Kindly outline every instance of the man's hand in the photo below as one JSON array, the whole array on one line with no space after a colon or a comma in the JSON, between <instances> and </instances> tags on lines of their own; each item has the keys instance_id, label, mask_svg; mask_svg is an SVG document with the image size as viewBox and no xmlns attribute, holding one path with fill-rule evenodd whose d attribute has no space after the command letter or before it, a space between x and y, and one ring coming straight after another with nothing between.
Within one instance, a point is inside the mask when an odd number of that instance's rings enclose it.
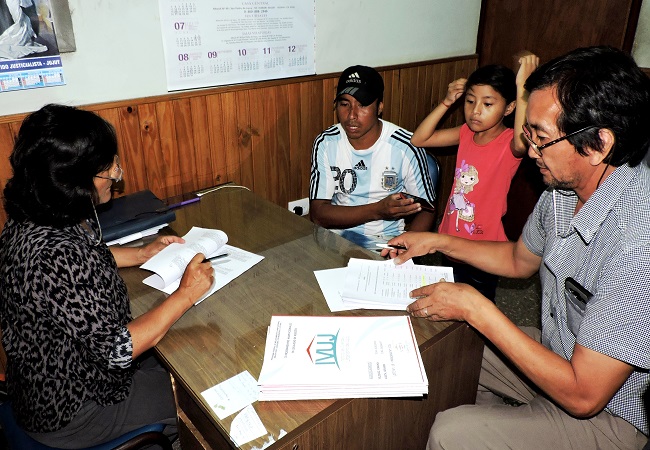
<instances>
[{"instance_id":1,"label":"man's hand","mask_svg":"<svg viewBox=\"0 0 650 450\"><path fill-rule=\"evenodd\" d=\"M414 290L410 293L411 297L416 300L407 307L407 311L413 316L427 319L433 321L444 321L448 320L459 321L467 321L470 311L477 302L485 301L489 301L474 288L466 284L460 283L452 283L441 280L440 282L425 286Z\"/></svg>"},{"instance_id":2,"label":"man's hand","mask_svg":"<svg viewBox=\"0 0 650 450\"><path fill-rule=\"evenodd\" d=\"M394 220L420 212L423 209L419 203L415 203L413 199L409 198L402 198L400 194L391 194L380 201L376 203L377 211L379 217L384 220Z\"/></svg>"},{"instance_id":3,"label":"man's hand","mask_svg":"<svg viewBox=\"0 0 650 450\"><path fill-rule=\"evenodd\" d=\"M416 256L420 256L438 251L444 239L444 235L431 232L407 232L390 240L387 244L398 248L383 249L380 256L394 258L396 264L401 264Z\"/></svg>"}]
</instances>

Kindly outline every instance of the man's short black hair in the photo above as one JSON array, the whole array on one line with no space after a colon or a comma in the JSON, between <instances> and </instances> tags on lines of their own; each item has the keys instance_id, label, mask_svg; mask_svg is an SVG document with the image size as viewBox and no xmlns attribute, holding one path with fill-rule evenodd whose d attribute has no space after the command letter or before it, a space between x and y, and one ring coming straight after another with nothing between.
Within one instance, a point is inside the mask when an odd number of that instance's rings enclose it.
<instances>
[{"instance_id":1,"label":"man's short black hair","mask_svg":"<svg viewBox=\"0 0 650 450\"><path fill-rule=\"evenodd\" d=\"M640 69L630 56L615 48L604 46L577 49L542 65L530 75L525 84L526 89L531 93L537 90L549 88L555 88L558 101L562 109L557 120L558 130L567 134L591 125L596 127L567 139L581 155L586 155L584 148L590 148L597 151L603 151L603 144L597 130L605 128L611 130L616 138L607 161L613 166L617 167L627 163L631 166L636 166L642 161L648 150L650 142L650 79Z\"/></svg>"}]
</instances>

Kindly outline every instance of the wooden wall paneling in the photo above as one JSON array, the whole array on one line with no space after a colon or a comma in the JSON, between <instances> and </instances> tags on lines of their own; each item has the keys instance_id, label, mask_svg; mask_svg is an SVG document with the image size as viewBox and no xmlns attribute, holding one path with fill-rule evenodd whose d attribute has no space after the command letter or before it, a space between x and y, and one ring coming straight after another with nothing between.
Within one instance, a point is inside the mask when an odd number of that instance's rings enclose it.
<instances>
[{"instance_id":1,"label":"wooden wall paneling","mask_svg":"<svg viewBox=\"0 0 650 450\"><path fill-rule=\"evenodd\" d=\"M156 110L156 103L145 103L138 106L138 113L140 124L140 132L142 143L142 159L145 165L146 186L156 195L162 198L167 196L167 189L164 183L166 180L164 166L165 162L162 156L162 151L158 129Z\"/></svg>"},{"instance_id":2,"label":"wooden wall paneling","mask_svg":"<svg viewBox=\"0 0 650 450\"><path fill-rule=\"evenodd\" d=\"M278 193L279 189L277 185L281 181L278 176L279 167L278 154L279 153L277 136L274 131L277 125L278 118L276 115L277 92L271 87L264 89L264 93L261 104L263 124L262 130L265 135L264 161L266 170L263 176L265 178L267 190L267 199L273 202L277 202Z\"/></svg>"},{"instance_id":3,"label":"wooden wall paneling","mask_svg":"<svg viewBox=\"0 0 650 450\"><path fill-rule=\"evenodd\" d=\"M176 131L176 118L174 115L174 100L158 102L155 104L157 131L160 147L160 152L157 156L156 162L159 166L160 172L164 178L163 185L160 195L166 197L182 194L179 146L178 145L178 137Z\"/></svg>"},{"instance_id":4,"label":"wooden wall paneling","mask_svg":"<svg viewBox=\"0 0 650 450\"><path fill-rule=\"evenodd\" d=\"M296 174L291 172L290 126L290 111L292 107L289 102L288 87L285 83L272 88L276 91L276 113L277 119L276 126L278 151L277 170L277 195L274 202L281 205L287 203L290 197L289 192L289 187Z\"/></svg>"},{"instance_id":5,"label":"wooden wall paneling","mask_svg":"<svg viewBox=\"0 0 650 450\"><path fill-rule=\"evenodd\" d=\"M266 199L270 198L269 187L269 180L267 174L268 169L267 154L267 139L272 139L266 132L266 125L264 121L264 114L263 99L266 94L265 89L254 89L249 92L250 110L251 138L254 181L254 186L248 186L256 193Z\"/></svg>"},{"instance_id":6,"label":"wooden wall paneling","mask_svg":"<svg viewBox=\"0 0 650 450\"><path fill-rule=\"evenodd\" d=\"M198 171L196 160L194 137L194 129L191 98L182 98L172 101L173 119L173 123L176 139L176 151L179 180L179 185L174 188L176 195L200 189L196 175Z\"/></svg>"},{"instance_id":7,"label":"wooden wall paneling","mask_svg":"<svg viewBox=\"0 0 650 450\"><path fill-rule=\"evenodd\" d=\"M543 1L527 0L515 2L511 0L483 0L477 48L480 59L480 65L495 63L512 66L512 56L521 49L528 49L538 55L543 62L579 47L594 45L610 45L622 49L628 32L628 25L637 26L628 22L633 7L639 8L638 2L631 0L599 0L575 2L569 2L562 0L547 0ZM505 23L514 24L527 24L524 26L503 27Z\"/></svg>"},{"instance_id":8,"label":"wooden wall paneling","mask_svg":"<svg viewBox=\"0 0 650 450\"><path fill-rule=\"evenodd\" d=\"M322 107L323 114L322 115L322 125L318 133L326 129L337 122L336 114L334 108L334 102L336 95L336 90L340 74L337 74L336 77L328 78L322 80L322 92L320 100Z\"/></svg>"},{"instance_id":9,"label":"wooden wall paneling","mask_svg":"<svg viewBox=\"0 0 650 450\"><path fill-rule=\"evenodd\" d=\"M236 91L236 98L238 125L238 149L240 164L241 184L248 187L254 186L254 173L252 157L251 130L250 103L248 91Z\"/></svg>"},{"instance_id":10,"label":"wooden wall paneling","mask_svg":"<svg viewBox=\"0 0 650 450\"><path fill-rule=\"evenodd\" d=\"M417 125L417 112L418 94L420 87L418 83L418 67L409 67L400 70L399 94L400 118L398 125L412 132Z\"/></svg>"},{"instance_id":11,"label":"wooden wall paneling","mask_svg":"<svg viewBox=\"0 0 650 450\"><path fill-rule=\"evenodd\" d=\"M2 196L6 183L12 175L12 171L9 159L13 148L14 140L14 136L9 124L0 124L0 196ZM0 223L4 224L7 218L4 208L0 208Z\"/></svg>"},{"instance_id":12,"label":"wooden wall paneling","mask_svg":"<svg viewBox=\"0 0 650 450\"><path fill-rule=\"evenodd\" d=\"M417 100L415 118L415 126L409 131L413 132L426 116L431 112L433 103L432 90L434 82L432 75L433 70L431 65L421 66L417 67L418 71Z\"/></svg>"},{"instance_id":13,"label":"wooden wall paneling","mask_svg":"<svg viewBox=\"0 0 650 450\"><path fill-rule=\"evenodd\" d=\"M207 97L208 124L210 148L211 154L212 172L214 179L214 184L220 184L234 181L228 178L226 171L226 157L223 124L222 94L212 94Z\"/></svg>"},{"instance_id":14,"label":"wooden wall paneling","mask_svg":"<svg viewBox=\"0 0 650 450\"><path fill-rule=\"evenodd\" d=\"M195 177L195 183L196 189L203 189L219 183L215 182L212 170L212 155L210 143L210 133L208 117L209 113L205 96L199 96L190 98L191 117L193 140L193 147L191 151L194 155L194 163L196 168Z\"/></svg>"},{"instance_id":15,"label":"wooden wall paneling","mask_svg":"<svg viewBox=\"0 0 650 450\"><path fill-rule=\"evenodd\" d=\"M289 133L287 111L286 91L280 86L273 86L266 89L262 104L265 134L267 135L265 160L267 165L266 171L268 200L281 205L287 203L286 185L290 176L288 166L288 151Z\"/></svg>"},{"instance_id":16,"label":"wooden wall paneling","mask_svg":"<svg viewBox=\"0 0 650 450\"><path fill-rule=\"evenodd\" d=\"M114 124L120 131L118 138L119 146L118 153L120 156L124 171L124 187L125 193L137 192L144 189L149 188L147 177L147 173L145 167L146 163L144 155L140 130L140 121L138 111L138 106L125 106L117 109L119 120Z\"/></svg>"},{"instance_id":17,"label":"wooden wall paneling","mask_svg":"<svg viewBox=\"0 0 650 450\"><path fill-rule=\"evenodd\" d=\"M383 108L383 112L381 118L390 122L394 122L394 118L399 116L397 114L399 108L392 109L393 107L393 97L392 93L393 75L393 70L385 70L379 72L383 79L384 83Z\"/></svg>"},{"instance_id":18,"label":"wooden wall paneling","mask_svg":"<svg viewBox=\"0 0 650 450\"><path fill-rule=\"evenodd\" d=\"M125 163L128 158L120 142L120 137L123 133L121 127L119 111L115 108L107 108L95 111L95 113L111 124L115 130L118 148L118 155L120 159L120 164L124 171L123 176L123 182L114 187L114 196L119 196L124 194L131 183L127 183L127 178L129 174Z\"/></svg>"},{"instance_id":19,"label":"wooden wall paneling","mask_svg":"<svg viewBox=\"0 0 650 450\"><path fill-rule=\"evenodd\" d=\"M302 198L303 179L310 171L304 171L302 165L303 157L302 153L308 153L304 147L303 136L303 121L307 121L309 116L309 110L310 100L305 94L305 105L301 100L301 95L302 83L292 84L287 86L287 91L289 110L289 118L288 122L289 126L289 174L301 174L303 176L289 176L287 179L287 197L292 200Z\"/></svg>"},{"instance_id":20,"label":"wooden wall paneling","mask_svg":"<svg viewBox=\"0 0 650 450\"><path fill-rule=\"evenodd\" d=\"M14 136L14 140L17 135L18 135L20 128L22 124L22 118L21 120L12 122L9 124L12 134Z\"/></svg>"},{"instance_id":21,"label":"wooden wall paneling","mask_svg":"<svg viewBox=\"0 0 650 450\"><path fill-rule=\"evenodd\" d=\"M322 81L310 83L300 83L300 102L301 122L299 146L295 153L298 153L298 168L300 175L300 189L296 198L303 198L309 196L309 190L311 166L311 154L314 140L318 134L322 131L323 115L322 109L318 106L322 103L321 92L322 94ZM292 170L294 166L292 163Z\"/></svg>"},{"instance_id":22,"label":"wooden wall paneling","mask_svg":"<svg viewBox=\"0 0 650 450\"><path fill-rule=\"evenodd\" d=\"M237 97L235 92L226 92L221 94L222 110L222 131L224 139L224 146L223 150L225 155L226 169L226 176L228 180L238 184L242 184L241 167L239 153L239 121L237 109Z\"/></svg>"},{"instance_id":23,"label":"wooden wall paneling","mask_svg":"<svg viewBox=\"0 0 650 450\"><path fill-rule=\"evenodd\" d=\"M402 111L401 86L400 88L401 78L401 71L396 69L397 70L388 70L384 72L385 91L384 94L384 118L388 121L398 125L402 127L402 119L401 115Z\"/></svg>"}]
</instances>

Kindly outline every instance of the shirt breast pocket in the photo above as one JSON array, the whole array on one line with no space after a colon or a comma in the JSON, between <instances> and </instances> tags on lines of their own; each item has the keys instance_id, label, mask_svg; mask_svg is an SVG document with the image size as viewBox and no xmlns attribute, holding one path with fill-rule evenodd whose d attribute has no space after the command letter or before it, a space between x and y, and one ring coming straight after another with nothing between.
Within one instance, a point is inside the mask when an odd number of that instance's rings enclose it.
<instances>
[{"instance_id":1,"label":"shirt breast pocket","mask_svg":"<svg viewBox=\"0 0 650 450\"><path fill-rule=\"evenodd\" d=\"M587 290L573 279L570 277L565 280L565 295L568 326L571 332L576 336L577 336L581 322L585 314L587 304L593 295Z\"/></svg>"}]
</instances>

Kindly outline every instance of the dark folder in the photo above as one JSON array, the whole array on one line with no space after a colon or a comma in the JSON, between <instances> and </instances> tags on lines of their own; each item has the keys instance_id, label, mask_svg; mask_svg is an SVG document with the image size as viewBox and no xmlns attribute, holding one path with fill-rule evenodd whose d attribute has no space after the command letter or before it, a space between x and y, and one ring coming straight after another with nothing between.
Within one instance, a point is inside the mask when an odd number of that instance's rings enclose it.
<instances>
[{"instance_id":1,"label":"dark folder","mask_svg":"<svg viewBox=\"0 0 650 450\"><path fill-rule=\"evenodd\" d=\"M97 213L104 240L108 242L160 225L174 221L176 217L174 211L170 210L165 203L148 190L144 190L113 199L107 203L97 207Z\"/></svg>"}]
</instances>

